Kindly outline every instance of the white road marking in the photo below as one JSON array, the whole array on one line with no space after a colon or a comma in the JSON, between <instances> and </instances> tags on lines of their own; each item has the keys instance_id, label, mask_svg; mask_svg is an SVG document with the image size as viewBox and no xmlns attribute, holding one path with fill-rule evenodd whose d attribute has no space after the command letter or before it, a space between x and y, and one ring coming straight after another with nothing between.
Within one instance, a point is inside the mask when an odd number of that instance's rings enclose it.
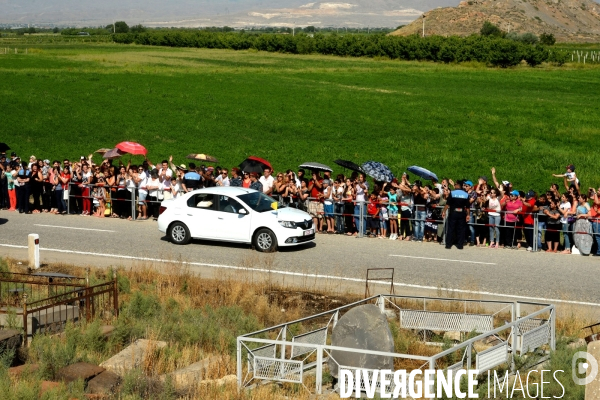
<instances>
[{"instance_id":1,"label":"white road marking","mask_svg":"<svg viewBox=\"0 0 600 400\"><path fill-rule=\"evenodd\" d=\"M65 229L84 230L89 231L108 232L114 233L117 231L109 230L96 229L88 228L83 228L64 226L45 225L43 224L34 224L34 226L46 227L57 228Z\"/></svg>"},{"instance_id":2,"label":"white road marking","mask_svg":"<svg viewBox=\"0 0 600 400\"><path fill-rule=\"evenodd\" d=\"M198 266L246 271L303 277L308 278L328 279L364 283L364 279L343 277L318 274L309 274L296 272L244 267L205 263L180 261L185 265ZM600 307L599 303L586 302L547 298L504 294L491 292L444 288L447 290L459 293L511 298L512 299L533 300L548 303L561 303L588 306ZM40 248L41 251L86 255L101 257L166 263L179 262L178 261L154 258L129 256L125 255L117 255L98 253L79 251L58 249ZM401 287L406 287L418 289L438 290L438 287L394 282L394 286ZM27 249L28 246L4 244L0 244L0 247L5 247ZM379 281L369 281L375 283L389 285L389 282Z\"/></svg>"},{"instance_id":3,"label":"white road marking","mask_svg":"<svg viewBox=\"0 0 600 400\"><path fill-rule=\"evenodd\" d=\"M430 260L443 261L454 262L469 263L476 264L493 265L497 265L496 263L482 262L471 261L459 260L451 259L437 258L421 257L417 256L399 255L390 254L389 256L392 257L401 257L408 258L421 259Z\"/></svg>"}]
</instances>

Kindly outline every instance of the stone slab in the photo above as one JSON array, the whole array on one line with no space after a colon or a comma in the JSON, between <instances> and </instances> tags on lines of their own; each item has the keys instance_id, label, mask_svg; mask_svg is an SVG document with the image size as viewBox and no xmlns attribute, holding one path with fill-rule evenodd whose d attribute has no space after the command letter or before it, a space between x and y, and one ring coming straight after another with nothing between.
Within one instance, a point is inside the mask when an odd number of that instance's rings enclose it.
<instances>
[{"instance_id":1,"label":"stone slab","mask_svg":"<svg viewBox=\"0 0 600 400\"><path fill-rule=\"evenodd\" d=\"M56 376L58 380L68 383L81 379L85 382L98 375L105 371L106 369L93 364L83 362L79 362L60 369L57 373Z\"/></svg>"},{"instance_id":2,"label":"stone slab","mask_svg":"<svg viewBox=\"0 0 600 400\"><path fill-rule=\"evenodd\" d=\"M115 393L119 384L120 384L121 379L118 375L111 371L106 370L90 380L87 385L87 391L94 394L106 395L110 395Z\"/></svg>"},{"instance_id":3,"label":"stone slab","mask_svg":"<svg viewBox=\"0 0 600 400\"><path fill-rule=\"evenodd\" d=\"M178 389L184 389L196 385L205 379L210 368L217 363L218 363L221 358L220 356L213 356L192 364L184 368L175 371L169 374L175 387ZM162 379L166 379L167 374L160 378Z\"/></svg>"},{"instance_id":4,"label":"stone slab","mask_svg":"<svg viewBox=\"0 0 600 400\"><path fill-rule=\"evenodd\" d=\"M143 339L138 339L133 343L122 351L109 359L101 363L100 366L121 376L122 376L128 371L141 366L145 358L149 352L165 347L167 343L163 341L159 341Z\"/></svg>"},{"instance_id":5,"label":"stone slab","mask_svg":"<svg viewBox=\"0 0 600 400\"><path fill-rule=\"evenodd\" d=\"M367 304L353 308L341 317L333 330L331 338L331 345L335 346L386 352L394 352L394 340L385 314L381 312L378 306L371 304ZM388 369L393 370L393 357L355 353L351 352L334 350L328 362L329 368L332 376L338 378L338 365L350 367L372 369Z\"/></svg>"}]
</instances>

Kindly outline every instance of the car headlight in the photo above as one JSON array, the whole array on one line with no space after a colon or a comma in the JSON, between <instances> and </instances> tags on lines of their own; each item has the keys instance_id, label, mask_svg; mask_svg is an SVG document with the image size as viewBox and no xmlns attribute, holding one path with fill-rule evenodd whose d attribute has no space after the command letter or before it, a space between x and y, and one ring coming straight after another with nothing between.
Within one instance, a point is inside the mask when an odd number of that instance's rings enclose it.
<instances>
[{"instance_id":1,"label":"car headlight","mask_svg":"<svg viewBox=\"0 0 600 400\"><path fill-rule=\"evenodd\" d=\"M296 223L292 221L284 221L280 220L278 221L280 225L286 228L290 228L295 229L296 227Z\"/></svg>"}]
</instances>

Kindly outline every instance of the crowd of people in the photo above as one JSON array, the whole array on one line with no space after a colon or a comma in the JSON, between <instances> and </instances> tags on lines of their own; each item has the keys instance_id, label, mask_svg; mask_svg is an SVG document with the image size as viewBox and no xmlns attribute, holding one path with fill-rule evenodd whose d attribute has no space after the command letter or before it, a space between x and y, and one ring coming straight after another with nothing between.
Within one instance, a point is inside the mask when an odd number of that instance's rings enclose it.
<instances>
[{"instance_id":1,"label":"crowd of people","mask_svg":"<svg viewBox=\"0 0 600 400\"><path fill-rule=\"evenodd\" d=\"M254 189L276 198L282 205L306 210L313 217L313 225L318 233L368 237L392 240L445 243L448 225L445 210L454 190L462 189L468 196L468 228L463 237L454 237L454 242L493 249L504 248L570 253L573 243L573 224L578 219L588 219L592 225L595 241L593 255L600 255L600 197L594 187L583 193L573 165L568 165L565 173L553 175L561 178L565 189L562 193L559 184L554 183L544 193L516 191L511 182L498 180L495 168L491 169L491 181L481 175L475 183L466 179L455 182L447 178L425 184L419 179L413 180L405 173L389 182L368 182L365 174L359 171L332 177L329 171L288 170L273 175L270 167L264 167L262 173L241 171L237 166L230 169L192 164L174 165L172 157L154 165L147 157L139 166L105 159L99 164L94 164L92 154L74 161L42 160L32 156L24 162L14 153L0 155L0 208L21 213L49 213L142 220L158 218L161 201L179 196L199 188L217 186L236 186Z\"/></svg>"}]
</instances>

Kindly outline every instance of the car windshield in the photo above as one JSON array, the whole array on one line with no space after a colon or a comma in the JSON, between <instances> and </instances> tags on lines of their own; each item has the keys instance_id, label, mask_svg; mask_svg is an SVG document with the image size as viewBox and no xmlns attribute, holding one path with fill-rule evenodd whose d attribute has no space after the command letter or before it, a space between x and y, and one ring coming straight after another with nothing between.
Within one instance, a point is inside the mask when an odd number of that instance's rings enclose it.
<instances>
[{"instance_id":1,"label":"car windshield","mask_svg":"<svg viewBox=\"0 0 600 400\"><path fill-rule=\"evenodd\" d=\"M257 212L263 212L272 210L271 204L277 201L268 196L262 193L258 192L253 192L238 196L238 198L248 205L252 209Z\"/></svg>"}]
</instances>

